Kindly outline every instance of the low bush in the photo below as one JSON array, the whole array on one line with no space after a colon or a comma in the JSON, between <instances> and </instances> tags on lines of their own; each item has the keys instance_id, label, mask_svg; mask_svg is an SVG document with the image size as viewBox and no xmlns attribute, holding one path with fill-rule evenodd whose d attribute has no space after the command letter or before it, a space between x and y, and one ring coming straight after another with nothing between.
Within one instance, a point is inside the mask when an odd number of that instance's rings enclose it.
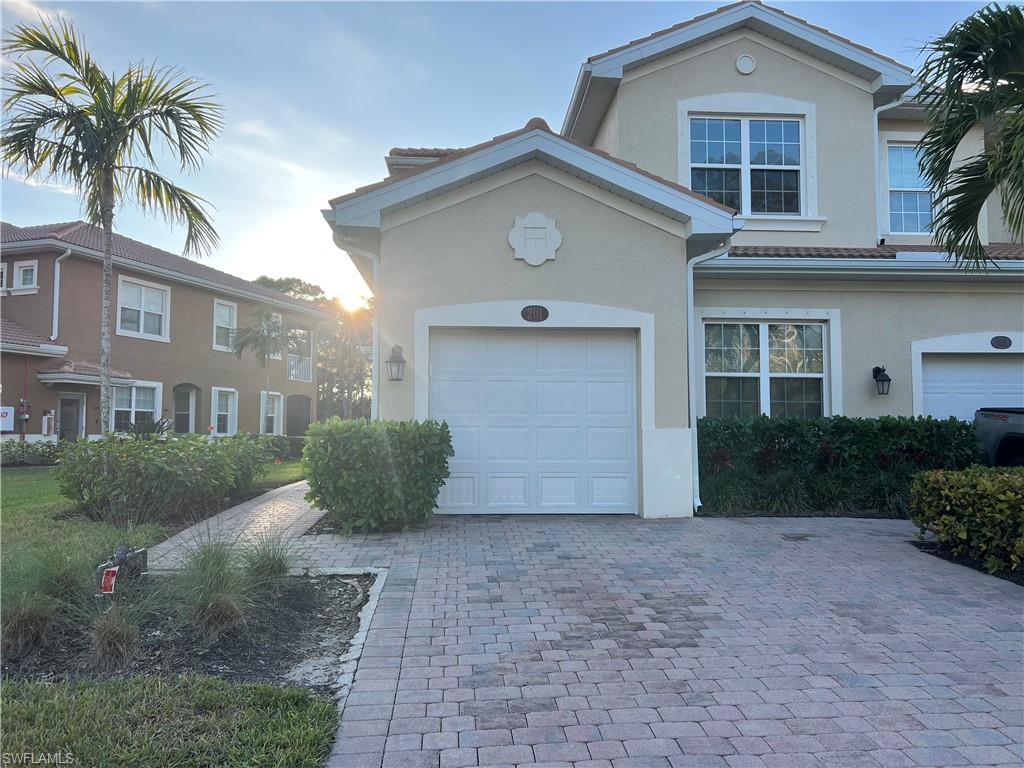
<instances>
[{"instance_id":1,"label":"low bush","mask_svg":"<svg viewBox=\"0 0 1024 768\"><path fill-rule=\"evenodd\" d=\"M47 629L55 615L56 608L52 600L41 592L15 594L4 598L2 616L0 620L0 634L2 649L5 656L16 656L43 643Z\"/></svg>"},{"instance_id":2,"label":"low bush","mask_svg":"<svg viewBox=\"0 0 1024 768\"><path fill-rule=\"evenodd\" d=\"M295 557L295 552L290 539L280 534L264 534L253 541L242 546L240 553L243 568L251 581L258 584L273 584L287 575L289 568Z\"/></svg>"},{"instance_id":3,"label":"low bush","mask_svg":"<svg viewBox=\"0 0 1024 768\"><path fill-rule=\"evenodd\" d=\"M305 442L305 437L301 436L289 436L277 435L264 437L274 458L289 459L301 458Z\"/></svg>"},{"instance_id":4,"label":"low bush","mask_svg":"<svg viewBox=\"0 0 1024 768\"><path fill-rule=\"evenodd\" d=\"M316 507L326 510L330 520L346 532L394 531L425 523L433 512L441 485L449 475L447 459L454 454L447 424L432 421L402 422L347 420L333 417L325 421L310 426L304 451L304 463L310 487L307 497Z\"/></svg>"},{"instance_id":5,"label":"low bush","mask_svg":"<svg viewBox=\"0 0 1024 768\"><path fill-rule=\"evenodd\" d=\"M0 443L0 466L37 466L52 465L58 463L63 445L57 442L4 440Z\"/></svg>"},{"instance_id":6,"label":"low bush","mask_svg":"<svg viewBox=\"0 0 1024 768\"><path fill-rule=\"evenodd\" d=\"M96 616L91 626L91 646L94 659L99 668L109 670L122 668L131 659L135 651L138 637L138 628L136 618L125 611L115 602L110 609Z\"/></svg>"},{"instance_id":7,"label":"low bush","mask_svg":"<svg viewBox=\"0 0 1024 768\"><path fill-rule=\"evenodd\" d=\"M176 590L194 628L206 638L212 640L245 626L249 612L256 606L255 585L240 566L237 548L228 542L207 541L197 545L190 555L185 566L172 588Z\"/></svg>"},{"instance_id":8,"label":"low bush","mask_svg":"<svg viewBox=\"0 0 1024 768\"><path fill-rule=\"evenodd\" d=\"M115 434L95 441L79 441L69 444L56 471L62 494L75 502L89 516L123 525L142 522L199 518L210 509L222 505L225 499L236 500L252 489L270 456L265 441L243 434L213 440L197 435L153 435L144 440Z\"/></svg>"},{"instance_id":9,"label":"low bush","mask_svg":"<svg viewBox=\"0 0 1024 768\"><path fill-rule=\"evenodd\" d=\"M934 471L921 473L914 478L911 499L912 520L922 532L934 534L939 544L953 555L980 562L989 573L1017 572L1024 561L1024 468L1017 467L995 468L974 466L961 471Z\"/></svg>"},{"instance_id":10,"label":"low bush","mask_svg":"<svg viewBox=\"0 0 1024 768\"><path fill-rule=\"evenodd\" d=\"M972 424L952 419L885 417L870 419L839 417L815 419L773 419L761 416L744 419L702 419L698 424L701 497L705 513L725 515L741 513L783 515L829 514L840 515L864 511L891 517L905 517L908 513L911 477L918 471L933 469L961 469L976 460L977 447Z\"/></svg>"}]
</instances>

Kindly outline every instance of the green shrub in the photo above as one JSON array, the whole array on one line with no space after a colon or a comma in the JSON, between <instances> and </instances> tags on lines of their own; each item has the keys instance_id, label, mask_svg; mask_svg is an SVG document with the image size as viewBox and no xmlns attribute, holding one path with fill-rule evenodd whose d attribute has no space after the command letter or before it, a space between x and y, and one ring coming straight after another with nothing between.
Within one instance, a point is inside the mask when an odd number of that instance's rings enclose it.
<instances>
[{"instance_id":1,"label":"green shrub","mask_svg":"<svg viewBox=\"0 0 1024 768\"><path fill-rule=\"evenodd\" d=\"M32 441L32 442L9 439L0 441L0 466L20 466L24 465L33 466L52 465L58 463L63 445L57 442Z\"/></svg>"},{"instance_id":2,"label":"green shrub","mask_svg":"<svg viewBox=\"0 0 1024 768\"><path fill-rule=\"evenodd\" d=\"M316 507L327 511L329 519L346 532L393 531L426 522L432 514L441 485L449 475L447 459L454 454L447 425L433 421L401 422L349 420L333 418L310 426L304 451L304 462L310 487L307 497Z\"/></svg>"},{"instance_id":3,"label":"green shrub","mask_svg":"<svg viewBox=\"0 0 1024 768\"><path fill-rule=\"evenodd\" d=\"M1019 570L1024 559L1024 467L995 468L974 466L962 471L935 471L920 473L913 480L911 503L912 520L923 533L929 532L935 535L940 545L955 555L980 561L989 573L1013 572Z\"/></svg>"},{"instance_id":4,"label":"green shrub","mask_svg":"<svg viewBox=\"0 0 1024 768\"><path fill-rule=\"evenodd\" d=\"M237 499L250 491L269 458L266 445L258 439L247 435L210 439L197 435L154 435L143 440L114 434L95 441L77 441L69 444L56 471L62 493L76 503L88 516L120 524L198 518L227 499Z\"/></svg>"},{"instance_id":5,"label":"green shrub","mask_svg":"<svg viewBox=\"0 0 1024 768\"><path fill-rule=\"evenodd\" d=\"M277 435L275 436L263 436L274 458L287 459L301 458L305 442L305 438L301 436L291 436Z\"/></svg>"},{"instance_id":6,"label":"green shrub","mask_svg":"<svg viewBox=\"0 0 1024 768\"><path fill-rule=\"evenodd\" d=\"M961 469L977 459L977 446L972 424L952 419L885 417L874 419L835 417L815 419L776 419L760 416L744 419L702 419L698 424L701 497L711 514L731 514L756 511L766 514L790 515L811 513L848 514L863 510L894 517L907 516L911 475L924 469Z\"/></svg>"}]
</instances>

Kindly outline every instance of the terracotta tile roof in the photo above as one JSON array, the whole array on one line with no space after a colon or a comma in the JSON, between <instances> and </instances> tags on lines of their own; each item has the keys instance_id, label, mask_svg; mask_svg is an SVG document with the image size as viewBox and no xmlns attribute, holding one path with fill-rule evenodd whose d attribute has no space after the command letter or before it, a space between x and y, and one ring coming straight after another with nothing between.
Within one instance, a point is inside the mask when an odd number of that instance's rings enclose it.
<instances>
[{"instance_id":1,"label":"terracotta tile roof","mask_svg":"<svg viewBox=\"0 0 1024 768\"><path fill-rule=\"evenodd\" d=\"M0 318L0 342L10 344L15 344L23 346L37 347L41 347L45 345L54 345L49 340L33 332L18 325L6 318Z\"/></svg>"},{"instance_id":2,"label":"terracotta tile roof","mask_svg":"<svg viewBox=\"0 0 1024 768\"><path fill-rule=\"evenodd\" d=\"M99 376L99 364L94 362L64 359L38 369L36 373L45 374L61 374L91 376ZM118 379L131 379L135 377L129 372L115 369L111 369L111 377Z\"/></svg>"},{"instance_id":3,"label":"terracotta tile roof","mask_svg":"<svg viewBox=\"0 0 1024 768\"><path fill-rule=\"evenodd\" d=\"M785 18L827 35L832 38L912 72L912 68L890 57L838 34L824 27L813 24L802 18L786 12L776 7L767 5L757 0L742 0L739 2L731 3L671 26L589 57L586 62L592 63L597 60L616 53L636 45L645 43L751 2L760 5Z\"/></svg>"},{"instance_id":4,"label":"terracotta tile roof","mask_svg":"<svg viewBox=\"0 0 1024 768\"><path fill-rule=\"evenodd\" d=\"M412 176L438 167L453 160L509 140L534 130L540 130L580 148L589 153L603 158L702 202L734 215L737 211L675 182L653 174L632 163L616 157L608 153L552 131L544 119L539 117L533 117L521 128L469 147L455 150L433 162L418 166L404 174L387 178L375 183L358 188L354 191L329 200L330 206L407 179Z\"/></svg>"},{"instance_id":5,"label":"terracotta tile roof","mask_svg":"<svg viewBox=\"0 0 1024 768\"><path fill-rule=\"evenodd\" d=\"M113 234L113 251L114 255L140 264L180 273L185 276L204 280L228 290L239 290L292 306L298 309L320 312L317 307L310 303L261 286L230 274L121 235ZM6 244L46 239L55 240L95 251L103 251L103 234L102 229L82 221L67 222L19 227L6 222L0 222L0 243Z\"/></svg>"},{"instance_id":6,"label":"terracotta tile roof","mask_svg":"<svg viewBox=\"0 0 1024 768\"><path fill-rule=\"evenodd\" d=\"M823 246L735 246L730 248L729 253L730 257L805 258L852 258L873 259L886 258L895 259L898 252L937 252L937 246L931 245L888 245L864 248L851 248ZM985 249L990 258L1000 260L1017 260L1024 259L1024 244L1004 243L990 243Z\"/></svg>"},{"instance_id":7,"label":"terracotta tile roof","mask_svg":"<svg viewBox=\"0 0 1024 768\"><path fill-rule=\"evenodd\" d=\"M389 150L389 156L394 157L431 157L436 158L460 152L461 148L438 148L416 147L394 147Z\"/></svg>"}]
</instances>

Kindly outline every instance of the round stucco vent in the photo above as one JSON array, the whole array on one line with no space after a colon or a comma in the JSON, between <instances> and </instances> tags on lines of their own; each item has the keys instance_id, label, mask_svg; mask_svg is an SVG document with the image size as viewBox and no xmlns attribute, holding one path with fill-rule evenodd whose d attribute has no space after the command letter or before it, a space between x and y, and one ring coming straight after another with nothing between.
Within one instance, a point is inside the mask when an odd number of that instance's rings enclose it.
<instances>
[{"instance_id":1,"label":"round stucco vent","mask_svg":"<svg viewBox=\"0 0 1024 768\"><path fill-rule=\"evenodd\" d=\"M754 57L748 54L741 54L736 60L735 66L739 73L745 75L749 75L755 71L756 67L756 61Z\"/></svg>"},{"instance_id":2,"label":"round stucco vent","mask_svg":"<svg viewBox=\"0 0 1024 768\"><path fill-rule=\"evenodd\" d=\"M1012 344L1012 341L1010 337L1003 335L998 335L991 338L990 343L993 348L1003 350L1010 348Z\"/></svg>"}]
</instances>

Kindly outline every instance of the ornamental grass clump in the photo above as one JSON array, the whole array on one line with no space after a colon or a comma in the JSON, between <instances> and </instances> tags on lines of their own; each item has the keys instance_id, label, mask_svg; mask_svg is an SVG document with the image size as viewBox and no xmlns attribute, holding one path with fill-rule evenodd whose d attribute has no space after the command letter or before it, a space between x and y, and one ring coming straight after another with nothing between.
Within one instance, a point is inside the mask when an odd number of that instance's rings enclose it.
<instances>
[{"instance_id":1,"label":"ornamental grass clump","mask_svg":"<svg viewBox=\"0 0 1024 768\"><path fill-rule=\"evenodd\" d=\"M105 670L120 669L131 660L136 650L138 639L137 619L130 610L126 610L116 601L108 610L97 615L93 621L90 632L91 649L96 666Z\"/></svg>"},{"instance_id":2,"label":"ornamental grass clump","mask_svg":"<svg viewBox=\"0 0 1024 768\"><path fill-rule=\"evenodd\" d=\"M273 586L286 576L295 557L295 549L290 540L280 533L262 534L253 541L242 546L240 550L240 559L247 578L255 585Z\"/></svg>"},{"instance_id":3,"label":"ornamental grass clump","mask_svg":"<svg viewBox=\"0 0 1024 768\"><path fill-rule=\"evenodd\" d=\"M183 570L174 580L172 588L187 614L186 619L196 631L211 641L244 627L251 612L259 605L254 583L241 566L237 548L230 542L206 541L196 545L189 557Z\"/></svg>"},{"instance_id":4,"label":"ornamental grass clump","mask_svg":"<svg viewBox=\"0 0 1024 768\"><path fill-rule=\"evenodd\" d=\"M56 613L56 608L52 600L40 592L22 593L5 597L0 622L0 637L4 655L17 656L43 644L48 628Z\"/></svg>"}]
</instances>

